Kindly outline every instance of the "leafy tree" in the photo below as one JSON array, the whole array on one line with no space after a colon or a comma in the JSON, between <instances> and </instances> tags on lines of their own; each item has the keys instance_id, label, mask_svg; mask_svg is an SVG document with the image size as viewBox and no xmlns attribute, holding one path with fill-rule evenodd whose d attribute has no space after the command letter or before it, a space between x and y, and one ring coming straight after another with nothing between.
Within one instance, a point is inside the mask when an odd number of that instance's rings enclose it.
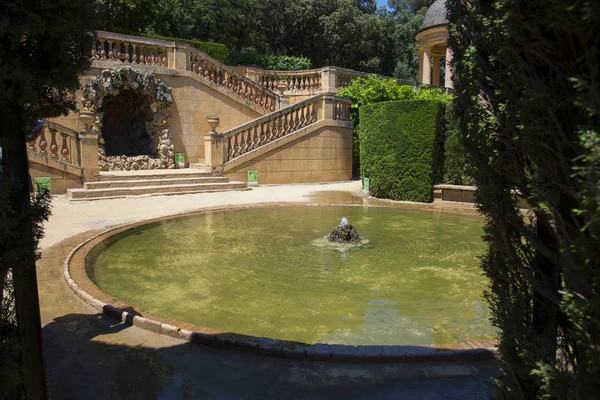
<instances>
[{"instance_id":1,"label":"leafy tree","mask_svg":"<svg viewBox=\"0 0 600 400\"><path fill-rule=\"evenodd\" d=\"M496 399L594 399L600 392L600 182L600 73L597 66L600 59L600 3L583 0L557 0L536 2L464 0L448 3L451 26L450 45L454 49L453 75L456 92L456 112L460 119L460 132L477 185L476 200L487 221L484 236L489 248L482 260L482 266L491 283L487 296L493 315L493 322L499 329L502 372L496 382ZM532 218L525 218L519 211L514 191L518 191L531 207Z\"/></svg>"},{"instance_id":2,"label":"leafy tree","mask_svg":"<svg viewBox=\"0 0 600 400\"><path fill-rule=\"evenodd\" d=\"M272 70L280 70L293 71L306 70L311 69L311 60L305 57L279 56L266 56L265 59L265 69Z\"/></svg>"},{"instance_id":3,"label":"leafy tree","mask_svg":"<svg viewBox=\"0 0 600 400\"><path fill-rule=\"evenodd\" d=\"M419 58L418 45L414 37L422 23L426 8L422 8L414 14L408 9L403 9L394 13L394 17L397 24L397 28L395 34L396 46L398 50L398 54L395 59L396 63L392 76L402 79L414 81L418 81Z\"/></svg>"},{"instance_id":4,"label":"leafy tree","mask_svg":"<svg viewBox=\"0 0 600 400\"><path fill-rule=\"evenodd\" d=\"M37 242L42 233L39 224L48 214L47 204L39 209L31 204L29 194L28 161L26 149L26 139L37 119L66 113L73 104L73 94L79 83L78 74L89 68L95 16L85 0L30 0L26 1L0 1L0 144L2 148L2 173L0 185L0 199L3 200L0 227L15 227L7 234L3 232L0 248L0 278L6 278L6 267L11 269L13 279L17 321L21 346L22 369L26 398L46 398L40 326L40 318L35 265Z\"/></svg>"}]
</instances>

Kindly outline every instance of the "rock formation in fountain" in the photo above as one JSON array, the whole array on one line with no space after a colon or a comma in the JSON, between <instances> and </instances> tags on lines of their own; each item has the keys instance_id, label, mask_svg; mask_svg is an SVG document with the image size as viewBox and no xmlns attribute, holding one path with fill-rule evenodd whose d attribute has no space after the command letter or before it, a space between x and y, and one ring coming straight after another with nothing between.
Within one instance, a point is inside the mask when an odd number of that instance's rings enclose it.
<instances>
[{"instance_id":1,"label":"rock formation in fountain","mask_svg":"<svg viewBox=\"0 0 600 400\"><path fill-rule=\"evenodd\" d=\"M349 223L346 217L343 217L340 225L335 228L328 236L328 240L331 242L344 243L356 243L360 242L360 238L358 233L354 227Z\"/></svg>"}]
</instances>

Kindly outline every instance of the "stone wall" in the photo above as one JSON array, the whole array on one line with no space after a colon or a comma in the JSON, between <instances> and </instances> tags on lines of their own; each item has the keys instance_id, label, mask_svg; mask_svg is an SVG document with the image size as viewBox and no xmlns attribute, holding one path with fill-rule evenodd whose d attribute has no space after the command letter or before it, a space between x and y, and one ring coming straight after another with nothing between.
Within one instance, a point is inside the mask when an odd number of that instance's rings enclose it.
<instances>
[{"instance_id":1,"label":"stone wall","mask_svg":"<svg viewBox=\"0 0 600 400\"><path fill-rule=\"evenodd\" d=\"M39 163L32 163L30 165L30 178L36 178L49 177L51 180L51 194L64 194L67 189L78 188L82 187L82 178ZM35 183L31 182L35 191Z\"/></svg>"},{"instance_id":2,"label":"stone wall","mask_svg":"<svg viewBox=\"0 0 600 400\"><path fill-rule=\"evenodd\" d=\"M257 171L259 184L275 184L298 183L327 182L350 180L352 176L352 128L337 126L319 127L302 137L265 153L250 161L225 172L226 176L235 181L247 181L247 171Z\"/></svg>"}]
</instances>

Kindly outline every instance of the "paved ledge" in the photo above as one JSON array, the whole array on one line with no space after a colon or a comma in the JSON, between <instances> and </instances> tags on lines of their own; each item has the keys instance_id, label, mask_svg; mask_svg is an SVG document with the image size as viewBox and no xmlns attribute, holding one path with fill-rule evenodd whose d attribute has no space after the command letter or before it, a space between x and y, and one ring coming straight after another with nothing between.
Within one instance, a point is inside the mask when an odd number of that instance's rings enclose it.
<instances>
[{"instance_id":1,"label":"paved ledge","mask_svg":"<svg viewBox=\"0 0 600 400\"><path fill-rule=\"evenodd\" d=\"M371 361L391 361L412 360L416 361L475 360L496 357L496 340L454 343L426 346L354 346L319 343L312 345L289 341L230 333L185 323L150 313L117 300L101 290L90 280L85 269L85 257L98 244L112 236L152 222L194 213L183 213L124 225L106 230L93 236L75 247L68 255L64 263L63 275L65 280L74 293L88 304L104 314L128 324L156 333L173 337L195 343L218 347L227 348L268 356L277 356L298 359L348 361L352 360ZM287 206L291 204L271 203L262 203L249 206L210 207L195 213L245 208ZM388 207L404 207L408 204L395 202L385 202ZM334 205L325 203L302 203L306 206L315 206Z\"/></svg>"}]
</instances>

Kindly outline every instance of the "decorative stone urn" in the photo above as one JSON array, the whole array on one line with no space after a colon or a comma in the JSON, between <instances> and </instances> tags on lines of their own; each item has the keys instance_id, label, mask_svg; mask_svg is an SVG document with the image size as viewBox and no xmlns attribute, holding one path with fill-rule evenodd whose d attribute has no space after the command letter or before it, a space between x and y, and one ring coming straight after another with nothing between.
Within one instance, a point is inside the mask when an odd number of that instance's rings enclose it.
<instances>
[{"instance_id":1,"label":"decorative stone urn","mask_svg":"<svg viewBox=\"0 0 600 400\"><path fill-rule=\"evenodd\" d=\"M207 120L208 124L211 129L211 134L217 134L216 129L219 125L220 124L220 120L218 116L215 114L211 114L207 116Z\"/></svg>"},{"instance_id":2,"label":"decorative stone urn","mask_svg":"<svg viewBox=\"0 0 600 400\"><path fill-rule=\"evenodd\" d=\"M282 93L288 89L288 87L287 82L283 80L279 80L277 87L280 92Z\"/></svg>"}]
</instances>

